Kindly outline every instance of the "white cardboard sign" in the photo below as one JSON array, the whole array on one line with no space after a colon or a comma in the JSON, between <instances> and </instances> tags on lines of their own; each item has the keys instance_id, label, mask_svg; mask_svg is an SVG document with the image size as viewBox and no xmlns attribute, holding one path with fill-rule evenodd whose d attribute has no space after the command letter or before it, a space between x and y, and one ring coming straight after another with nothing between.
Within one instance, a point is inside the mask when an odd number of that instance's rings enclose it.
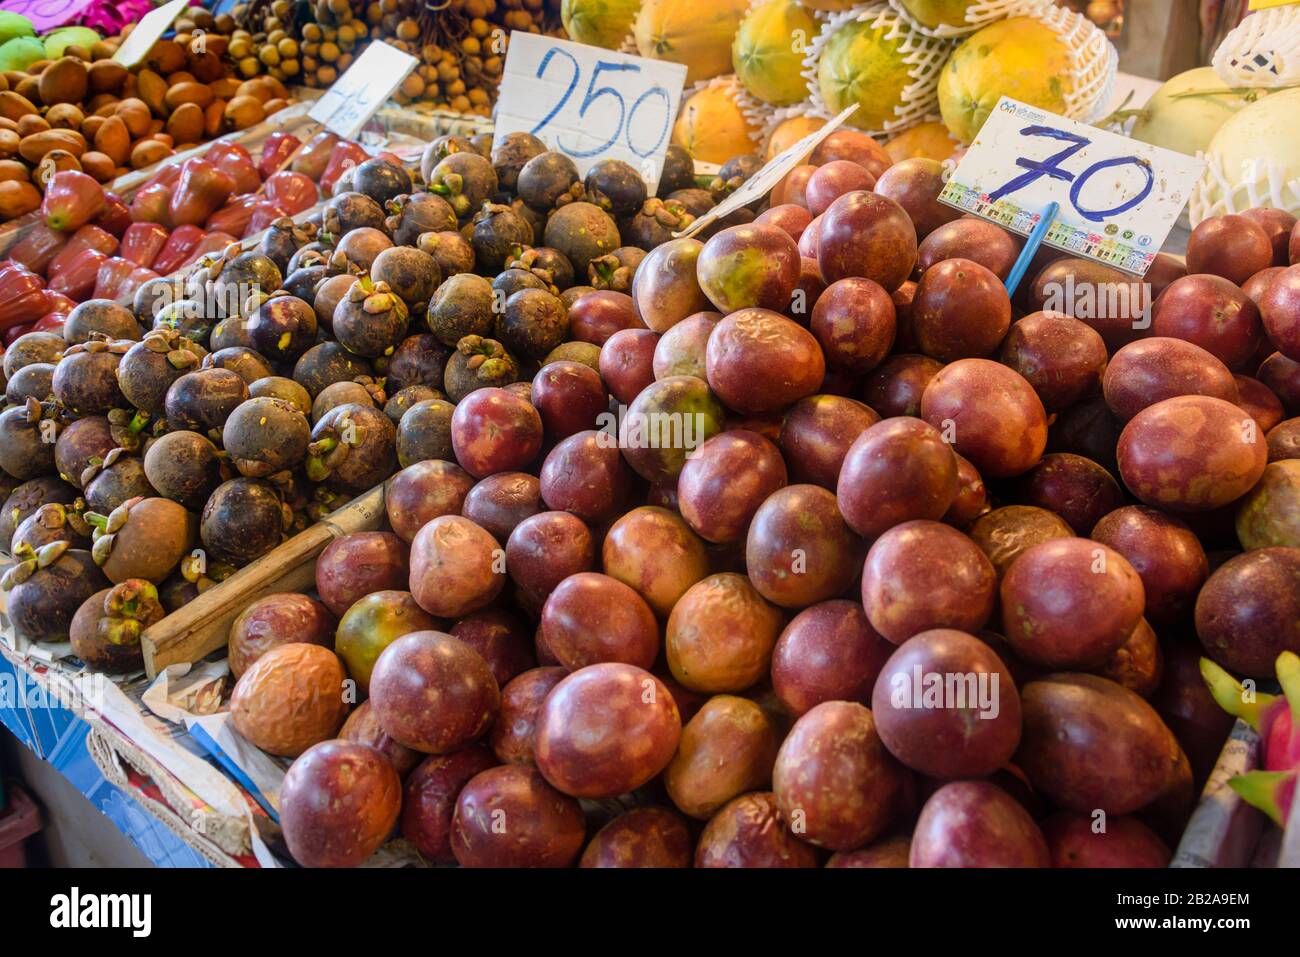
<instances>
[{"instance_id":1,"label":"white cardboard sign","mask_svg":"<svg viewBox=\"0 0 1300 957\"><path fill-rule=\"evenodd\" d=\"M601 159L621 159L640 171L652 196L657 187L687 71L686 65L638 57L547 36L515 31L510 36L495 118L495 133L498 139L510 132L530 132L552 149L568 154L582 174Z\"/></svg>"},{"instance_id":2,"label":"white cardboard sign","mask_svg":"<svg viewBox=\"0 0 1300 957\"><path fill-rule=\"evenodd\" d=\"M142 17L114 54L113 60L129 68L139 63L179 16L190 5L190 0L170 0L172 1L154 9Z\"/></svg>"},{"instance_id":3,"label":"white cardboard sign","mask_svg":"<svg viewBox=\"0 0 1300 957\"><path fill-rule=\"evenodd\" d=\"M703 216L699 217L684 230L673 235L677 237L691 236L713 222L764 197L779 183L781 179L808 157L817 146L844 123L860 107L855 103L827 122L824 126L800 139L769 161L734 192Z\"/></svg>"},{"instance_id":4,"label":"white cardboard sign","mask_svg":"<svg viewBox=\"0 0 1300 957\"><path fill-rule=\"evenodd\" d=\"M393 94L418 64L417 59L383 42L376 41L369 44L361 54L316 103L308 115L344 140L355 139L372 116Z\"/></svg>"},{"instance_id":5,"label":"white cardboard sign","mask_svg":"<svg viewBox=\"0 0 1300 957\"><path fill-rule=\"evenodd\" d=\"M1044 240L1047 245L1141 276L1145 274L1185 206L1205 166L1201 160L1058 116L1003 96L937 197L945 204L989 220L1022 235L1030 235L1048 204L1058 202L1060 209Z\"/></svg>"}]
</instances>

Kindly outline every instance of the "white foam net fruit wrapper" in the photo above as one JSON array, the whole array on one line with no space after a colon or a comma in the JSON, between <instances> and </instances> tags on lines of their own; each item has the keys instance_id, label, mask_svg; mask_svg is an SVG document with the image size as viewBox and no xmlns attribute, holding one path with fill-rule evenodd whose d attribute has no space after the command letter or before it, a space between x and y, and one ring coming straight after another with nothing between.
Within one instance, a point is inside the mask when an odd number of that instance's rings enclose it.
<instances>
[{"instance_id":1,"label":"white foam net fruit wrapper","mask_svg":"<svg viewBox=\"0 0 1300 957\"><path fill-rule=\"evenodd\" d=\"M1103 31L1081 14L1056 5L1049 0L1040 0L1019 11L1017 15L1030 16L1049 26L1066 44L1070 51L1074 80L1073 89L1066 95L1066 117L1086 123L1093 123L1107 115L1118 68L1118 53Z\"/></svg>"},{"instance_id":2,"label":"white foam net fruit wrapper","mask_svg":"<svg viewBox=\"0 0 1300 957\"><path fill-rule=\"evenodd\" d=\"M952 42L918 32L885 1L860 5L828 17L805 57L803 75L808 82L809 98L808 114L828 119L838 112L830 109L821 94L817 74L820 57L831 37L844 26L855 21L869 24L873 28L884 27L887 40L903 39L898 50L908 68L910 81L903 89L900 102L893 107L893 117L882 124L880 129L863 130L874 137L897 133L924 122L939 119L937 89L940 73L952 50ZM850 117L849 125L856 126Z\"/></svg>"},{"instance_id":3,"label":"white foam net fruit wrapper","mask_svg":"<svg viewBox=\"0 0 1300 957\"><path fill-rule=\"evenodd\" d=\"M1212 216L1240 213L1254 207L1273 207L1295 214L1300 213L1300 150L1296 149L1300 128L1294 120L1300 113L1300 89L1275 92L1244 108L1228 120L1212 140L1204 156L1206 170L1191 191L1188 214L1193 226Z\"/></svg>"},{"instance_id":4,"label":"white foam net fruit wrapper","mask_svg":"<svg viewBox=\"0 0 1300 957\"><path fill-rule=\"evenodd\" d=\"M1300 83L1300 6L1293 5L1259 11L1248 16L1226 36L1213 57L1212 66L1220 78L1230 87L1272 87Z\"/></svg>"},{"instance_id":5,"label":"white foam net fruit wrapper","mask_svg":"<svg viewBox=\"0 0 1300 957\"><path fill-rule=\"evenodd\" d=\"M928 36L947 38L964 36L974 32L990 23L1029 11L1041 5L1041 0L975 0L967 5L964 24L959 26L945 24L937 27L928 27L918 22L911 16L901 0L889 0L889 4L915 31Z\"/></svg>"}]
</instances>

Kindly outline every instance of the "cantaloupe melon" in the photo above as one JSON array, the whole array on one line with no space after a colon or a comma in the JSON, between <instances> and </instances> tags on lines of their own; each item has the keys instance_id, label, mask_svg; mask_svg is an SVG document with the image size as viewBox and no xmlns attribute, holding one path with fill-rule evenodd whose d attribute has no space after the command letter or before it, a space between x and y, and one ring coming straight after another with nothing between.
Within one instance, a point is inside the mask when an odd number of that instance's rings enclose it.
<instances>
[{"instance_id":1,"label":"cantaloupe melon","mask_svg":"<svg viewBox=\"0 0 1300 957\"><path fill-rule=\"evenodd\" d=\"M571 39L578 42L616 50L631 31L642 0L563 0L561 8L561 18L566 31Z\"/></svg>"},{"instance_id":2,"label":"cantaloupe melon","mask_svg":"<svg viewBox=\"0 0 1300 957\"><path fill-rule=\"evenodd\" d=\"M1300 88L1276 91L1239 111L1220 127L1211 140L1205 155L1207 169L1192 192L1189 214L1193 226L1211 216L1236 213L1258 206L1268 206L1285 210L1293 215L1300 214L1300 126L1294 120L1300 109Z\"/></svg>"},{"instance_id":3,"label":"cantaloupe melon","mask_svg":"<svg viewBox=\"0 0 1300 957\"><path fill-rule=\"evenodd\" d=\"M1201 67L1178 74L1164 83L1144 106L1131 131L1134 139L1190 155L1206 150L1215 133L1237 112L1270 91L1263 88L1252 89L1247 95L1241 95L1229 90L1213 68Z\"/></svg>"},{"instance_id":4,"label":"cantaloupe melon","mask_svg":"<svg viewBox=\"0 0 1300 957\"><path fill-rule=\"evenodd\" d=\"M693 94L684 102L672 135L672 141L686 148L696 160L720 165L733 157L753 152L761 131L757 125L745 115L736 97L738 86L735 82L714 82Z\"/></svg>"},{"instance_id":5,"label":"cantaloupe melon","mask_svg":"<svg viewBox=\"0 0 1300 957\"><path fill-rule=\"evenodd\" d=\"M774 106L786 106L798 103L807 96L807 84L801 73L807 48L818 31L818 24L813 15L796 0L764 0L749 12L741 23L732 46L733 67L739 81L752 96Z\"/></svg>"},{"instance_id":6,"label":"cantaloupe melon","mask_svg":"<svg viewBox=\"0 0 1300 957\"><path fill-rule=\"evenodd\" d=\"M644 0L636 19L633 30L638 52L642 56L685 64L688 68L687 79L688 84L728 73L731 69L731 43L749 5L749 0Z\"/></svg>"},{"instance_id":7,"label":"cantaloupe melon","mask_svg":"<svg viewBox=\"0 0 1300 957\"><path fill-rule=\"evenodd\" d=\"M970 143L1002 96L1006 95L1042 109L1061 114L1066 112L1068 94L1073 90L1072 61L1069 47L1051 27L1031 17L1015 17L984 27L961 42L943 69L939 80L938 93L941 115L949 130L962 142Z\"/></svg>"}]
</instances>

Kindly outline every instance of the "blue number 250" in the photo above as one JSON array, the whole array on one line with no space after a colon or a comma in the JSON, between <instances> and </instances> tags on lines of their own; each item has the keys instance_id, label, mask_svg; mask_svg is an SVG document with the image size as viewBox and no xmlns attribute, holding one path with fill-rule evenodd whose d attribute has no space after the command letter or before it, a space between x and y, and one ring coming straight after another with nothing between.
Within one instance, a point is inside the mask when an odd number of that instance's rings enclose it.
<instances>
[{"instance_id":1,"label":"blue number 250","mask_svg":"<svg viewBox=\"0 0 1300 957\"><path fill-rule=\"evenodd\" d=\"M1045 126L1029 126L1020 131L1022 135L1051 138L1071 144L1041 162L1019 157L1015 164L1028 171L1015 177L989 193L989 202L994 202L1035 182L1042 177L1048 177L1072 184L1069 193L1070 203L1083 218L1093 222L1099 222L1132 209L1146 199L1153 189L1154 173L1149 163L1135 156L1116 157L1095 162L1078 176L1063 169L1062 164L1090 144L1091 140L1077 134ZM1136 195L1112 208L1102 209L1084 209L1079 202L1083 187L1091 177L1105 169L1132 165L1144 174L1145 182Z\"/></svg>"},{"instance_id":2,"label":"blue number 250","mask_svg":"<svg viewBox=\"0 0 1300 957\"><path fill-rule=\"evenodd\" d=\"M640 72L640 65L601 60L597 62L591 75L585 96L578 110L578 118L583 118L595 102L605 97L613 97L618 105L619 116L611 134L606 141L590 149L579 149L559 143L560 148L571 156L583 158L599 155L614 145L626 128L626 142L629 149L638 156L645 157L652 155L662 143L668 132L670 116L670 96L662 86L654 86L644 91L637 99L629 112L623 94L609 85L597 87L597 82L602 72ZM656 96L664 102L665 119L659 134L650 147L642 150L632 140L632 122L639 108L650 98ZM545 73L553 58L558 55L568 60L572 70L568 84L561 98L530 132L537 136L564 108L575 91L581 75L581 69L575 57L563 48L553 47L543 57L536 71L536 77L540 79Z\"/></svg>"}]
</instances>

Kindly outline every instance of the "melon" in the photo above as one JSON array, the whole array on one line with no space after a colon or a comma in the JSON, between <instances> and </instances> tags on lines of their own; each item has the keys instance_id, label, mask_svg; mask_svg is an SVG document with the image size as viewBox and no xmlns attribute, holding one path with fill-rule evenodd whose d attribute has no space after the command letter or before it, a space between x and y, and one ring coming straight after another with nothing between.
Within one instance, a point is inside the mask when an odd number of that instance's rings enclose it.
<instances>
[{"instance_id":1,"label":"melon","mask_svg":"<svg viewBox=\"0 0 1300 957\"><path fill-rule=\"evenodd\" d=\"M961 144L956 141L942 123L933 121L920 124L899 134L887 142L884 147L894 163L911 158L929 158L940 162L953 156Z\"/></svg>"},{"instance_id":2,"label":"melon","mask_svg":"<svg viewBox=\"0 0 1300 957\"><path fill-rule=\"evenodd\" d=\"M806 115L796 115L781 121L773 130L769 138L766 151L766 159L770 160L802 139L825 125L827 120L819 117Z\"/></svg>"},{"instance_id":3,"label":"melon","mask_svg":"<svg viewBox=\"0 0 1300 957\"><path fill-rule=\"evenodd\" d=\"M941 72L938 89L940 110L945 126L963 143L971 142L1001 97L1005 95L1053 113L1064 114L1067 108L1067 97L1073 90L1071 50L1051 27L1031 17L1015 17L986 26L961 42Z\"/></svg>"},{"instance_id":4,"label":"melon","mask_svg":"<svg viewBox=\"0 0 1300 957\"><path fill-rule=\"evenodd\" d=\"M752 153L761 133L760 127L744 113L736 97L736 84L720 82L705 87L691 95L683 105L672 135L673 142L687 149L695 160L710 163L721 164L737 156Z\"/></svg>"},{"instance_id":5,"label":"melon","mask_svg":"<svg viewBox=\"0 0 1300 957\"><path fill-rule=\"evenodd\" d=\"M0 71L10 71L25 72L32 63L46 58L43 44L40 40L33 37L16 37L0 45Z\"/></svg>"},{"instance_id":6,"label":"melon","mask_svg":"<svg viewBox=\"0 0 1300 957\"><path fill-rule=\"evenodd\" d=\"M1256 206L1269 206L1285 210L1293 215L1300 215L1300 126L1294 119L1300 112L1300 89L1279 90L1243 108L1225 122L1214 135L1205 153L1207 169L1192 192L1189 214L1193 226L1210 216L1237 213Z\"/></svg>"},{"instance_id":7,"label":"melon","mask_svg":"<svg viewBox=\"0 0 1300 957\"><path fill-rule=\"evenodd\" d=\"M1243 95L1229 90L1213 68L1201 67L1178 74L1167 81L1152 95L1138 116L1131 131L1131 137L1144 142L1190 155L1205 151L1217 131L1235 114L1250 103L1267 93L1267 89L1253 89Z\"/></svg>"},{"instance_id":8,"label":"melon","mask_svg":"<svg viewBox=\"0 0 1300 957\"><path fill-rule=\"evenodd\" d=\"M637 48L641 56L685 64L688 68L686 83L691 84L727 73L732 69L731 43L749 5L749 0L652 0L644 0L637 16L633 31Z\"/></svg>"},{"instance_id":9,"label":"melon","mask_svg":"<svg viewBox=\"0 0 1300 957\"><path fill-rule=\"evenodd\" d=\"M836 115L856 101L860 108L846 122L862 130L877 131L898 116L898 109L905 105L904 90L912 83L911 68L902 49L908 37L887 21L877 22L854 20L844 24L829 37L821 51L816 68L816 80L821 97L830 113Z\"/></svg>"},{"instance_id":10,"label":"melon","mask_svg":"<svg viewBox=\"0 0 1300 957\"><path fill-rule=\"evenodd\" d=\"M22 37L33 37L36 33L30 20L20 14L7 11L0 11L0 46L13 38Z\"/></svg>"},{"instance_id":11,"label":"melon","mask_svg":"<svg viewBox=\"0 0 1300 957\"><path fill-rule=\"evenodd\" d=\"M741 83L752 96L773 106L788 106L798 103L807 96L807 86L801 72L807 48L818 31L817 21L811 13L795 0L765 0L753 8L740 24L732 46L732 60L735 73Z\"/></svg>"},{"instance_id":12,"label":"melon","mask_svg":"<svg viewBox=\"0 0 1300 957\"><path fill-rule=\"evenodd\" d=\"M642 0L563 0L561 11L562 22L570 38L578 42L616 50L630 33Z\"/></svg>"}]
</instances>

